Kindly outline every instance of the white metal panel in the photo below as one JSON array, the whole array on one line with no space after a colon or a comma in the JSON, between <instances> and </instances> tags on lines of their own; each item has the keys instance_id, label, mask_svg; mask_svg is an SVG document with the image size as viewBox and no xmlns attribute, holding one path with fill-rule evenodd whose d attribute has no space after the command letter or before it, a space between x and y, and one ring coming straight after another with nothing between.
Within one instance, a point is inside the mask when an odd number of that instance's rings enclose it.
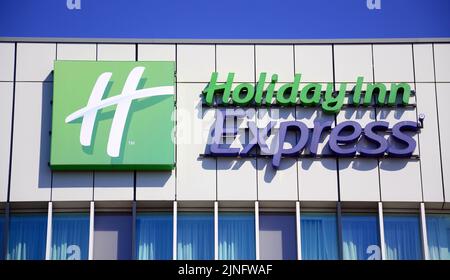
<instances>
[{"instance_id":1,"label":"white metal panel","mask_svg":"<svg viewBox=\"0 0 450 280\"><path fill-rule=\"evenodd\" d=\"M115 172L94 172L94 200L132 200L134 196L134 172ZM136 57L135 52L136 48L134 44L99 44L97 48L97 54L98 60L127 61L134 61Z\"/></svg>"},{"instance_id":2,"label":"white metal panel","mask_svg":"<svg viewBox=\"0 0 450 280\"><path fill-rule=\"evenodd\" d=\"M136 200L175 200L175 171L151 171L147 172L136 172Z\"/></svg>"},{"instance_id":3,"label":"white metal panel","mask_svg":"<svg viewBox=\"0 0 450 280\"><path fill-rule=\"evenodd\" d=\"M57 60L96 60L96 52L97 54L96 48L97 48L96 44L57 44Z\"/></svg>"},{"instance_id":4,"label":"white metal panel","mask_svg":"<svg viewBox=\"0 0 450 280\"><path fill-rule=\"evenodd\" d=\"M53 81L53 73L52 75L54 61L56 58L56 44L40 43L17 43L16 74L16 81L37 81L35 82Z\"/></svg>"},{"instance_id":5,"label":"white metal panel","mask_svg":"<svg viewBox=\"0 0 450 280\"><path fill-rule=\"evenodd\" d=\"M217 57L217 71L219 74L218 80L222 82L226 81L228 73L232 72L235 73L234 82L249 82L253 83L255 80L254 55L254 45L217 45L216 55ZM258 79L259 74L258 72L255 79Z\"/></svg>"},{"instance_id":6,"label":"white metal panel","mask_svg":"<svg viewBox=\"0 0 450 280\"><path fill-rule=\"evenodd\" d=\"M401 44L397 45L393 44L377 44L373 46L374 66L375 82L414 82L412 54L412 45L406 44Z\"/></svg>"},{"instance_id":7,"label":"white metal panel","mask_svg":"<svg viewBox=\"0 0 450 280\"><path fill-rule=\"evenodd\" d=\"M413 44L414 59L415 81L418 82L434 82L433 48L431 44Z\"/></svg>"},{"instance_id":8,"label":"white metal panel","mask_svg":"<svg viewBox=\"0 0 450 280\"><path fill-rule=\"evenodd\" d=\"M171 171L140 171L136 172L136 200L175 200L175 170ZM138 44L138 61L175 61L176 49L174 44Z\"/></svg>"},{"instance_id":9,"label":"white metal panel","mask_svg":"<svg viewBox=\"0 0 450 280\"><path fill-rule=\"evenodd\" d=\"M424 127L419 135L420 153L423 195L425 202L444 202L443 187L441 168L440 146L437 113L437 108L435 92L435 85L430 83L416 83L417 107L418 112L425 115Z\"/></svg>"},{"instance_id":10,"label":"white metal panel","mask_svg":"<svg viewBox=\"0 0 450 280\"><path fill-rule=\"evenodd\" d=\"M292 158L283 158L277 171L272 166L272 160L271 159L258 158L257 162L258 174L258 200L288 200L293 201L298 199L297 168L297 160ZM280 108L264 109L262 108L258 110L258 127L262 128L266 127L270 120L276 122L276 124L272 130L269 137L266 142L271 152L268 154L273 154L281 144L278 140L280 123L286 121L295 121L295 109ZM284 147L291 147L295 145L296 139L295 135L291 135L284 144Z\"/></svg>"},{"instance_id":11,"label":"white metal panel","mask_svg":"<svg viewBox=\"0 0 450 280\"><path fill-rule=\"evenodd\" d=\"M406 201L411 202L418 202L422 201L422 196L419 160L395 159L393 158L381 159L379 165L380 171L381 198L383 202L393 201L398 202Z\"/></svg>"},{"instance_id":12,"label":"white metal panel","mask_svg":"<svg viewBox=\"0 0 450 280\"><path fill-rule=\"evenodd\" d=\"M441 147L442 166L443 170L444 190L445 201L450 203L450 146L447 144L450 143L450 131L449 127L450 119L450 111L448 108L448 104L450 104L450 83L443 83L441 84L437 84L437 94L439 127Z\"/></svg>"},{"instance_id":13,"label":"white metal panel","mask_svg":"<svg viewBox=\"0 0 450 280\"><path fill-rule=\"evenodd\" d=\"M3 135L0 138L0 201L3 202L7 201L8 189L9 171L11 140L12 106L13 108L13 83L9 82L0 82L0 135Z\"/></svg>"},{"instance_id":14,"label":"white metal panel","mask_svg":"<svg viewBox=\"0 0 450 280\"><path fill-rule=\"evenodd\" d=\"M93 172L74 172L54 171L52 179L52 201L88 201L93 199L93 187L94 181L93 176ZM87 60L96 61L97 48L96 44L57 44L57 60Z\"/></svg>"},{"instance_id":15,"label":"white metal panel","mask_svg":"<svg viewBox=\"0 0 450 280\"><path fill-rule=\"evenodd\" d=\"M217 161L217 197L218 201L229 200L237 201L242 200L252 201L250 200L257 200L256 166L256 160L252 159L218 158Z\"/></svg>"},{"instance_id":16,"label":"white metal panel","mask_svg":"<svg viewBox=\"0 0 450 280\"><path fill-rule=\"evenodd\" d=\"M434 44L434 59L436 70L436 81L439 82L450 82L450 44Z\"/></svg>"},{"instance_id":17,"label":"white metal panel","mask_svg":"<svg viewBox=\"0 0 450 280\"><path fill-rule=\"evenodd\" d=\"M135 61L136 57L136 48L135 44L97 44L97 60L125 61Z\"/></svg>"},{"instance_id":18,"label":"white metal panel","mask_svg":"<svg viewBox=\"0 0 450 280\"><path fill-rule=\"evenodd\" d=\"M94 173L94 201L125 200L133 200L134 195L133 190L134 179L133 172L120 172L116 171L112 172L105 172L99 171Z\"/></svg>"},{"instance_id":19,"label":"white metal panel","mask_svg":"<svg viewBox=\"0 0 450 280\"><path fill-rule=\"evenodd\" d=\"M14 77L14 69L15 49L15 44L13 43L0 43L0 81L13 81Z\"/></svg>"},{"instance_id":20,"label":"white metal panel","mask_svg":"<svg viewBox=\"0 0 450 280\"><path fill-rule=\"evenodd\" d=\"M335 68L336 82L356 82L357 77L361 75L364 79L364 82L373 82L372 50L372 45L361 45L334 45L334 56Z\"/></svg>"},{"instance_id":21,"label":"white metal panel","mask_svg":"<svg viewBox=\"0 0 450 280\"><path fill-rule=\"evenodd\" d=\"M138 47L138 60L141 61L175 61L175 45L171 44L139 44Z\"/></svg>"},{"instance_id":22,"label":"white metal panel","mask_svg":"<svg viewBox=\"0 0 450 280\"><path fill-rule=\"evenodd\" d=\"M14 134L13 138L12 163L10 194L10 201L49 201L51 190L51 172L49 167L50 145L51 105L50 103L52 94L52 83L24 82L16 83L15 96Z\"/></svg>"},{"instance_id":23,"label":"white metal panel","mask_svg":"<svg viewBox=\"0 0 450 280\"><path fill-rule=\"evenodd\" d=\"M215 113L214 109L203 108L200 96L203 89L206 85L198 83L187 84L177 83L177 122L176 139L177 143L176 162L176 194L177 200L216 200L216 159L212 158L203 158L199 156L205 153L206 145L210 140L211 130L215 117Z\"/></svg>"},{"instance_id":24,"label":"white metal panel","mask_svg":"<svg viewBox=\"0 0 450 280\"><path fill-rule=\"evenodd\" d=\"M300 201L337 201L338 199L337 174L336 159L314 159L304 158L299 160L298 165L299 195Z\"/></svg>"},{"instance_id":25,"label":"white metal panel","mask_svg":"<svg viewBox=\"0 0 450 280\"><path fill-rule=\"evenodd\" d=\"M211 75L215 70L215 45L177 45L177 82L209 82Z\"/></svg>"},{"instance_id":26,"label":"white metal panel","mask_svg":"<svg viewBox=\"0 0 450 280\"><path fill-rule=\"evenodd\" d=\"M340 158L338 161L339 170L340 192L340 197L341 201L380 201L378 169L378 163L377 159L362 158L350 159ZM356 108L346 108L339 113L337 117L338 123L349 120L356 121L364 128L368 123L375 120L375 113L374 109Z\"/></svg>"},{"instance_id":27,"label":"white metal panel","mask_svg":"<svg viewBox=\"0 0 450 280\"><path fill-rule=\"evenodd\" d=\"M295 73L302 73L302 82L333 82L333 72L332 49L331 45L295 45Z\"/></svg>"},{"instance_id":28,"label":"white metal panel","mask_svg":"<svg viewBox=\"0 0 450 280\"><path fill-rule=\"evenodd\" d=\"M257 75L262 72L266 72L268 76L266 80L269 80L272 74L278 74L278 82L292 82L294 78L294 50L292 45L256 45L256 71Z\"/></svg>"}]
</instances>

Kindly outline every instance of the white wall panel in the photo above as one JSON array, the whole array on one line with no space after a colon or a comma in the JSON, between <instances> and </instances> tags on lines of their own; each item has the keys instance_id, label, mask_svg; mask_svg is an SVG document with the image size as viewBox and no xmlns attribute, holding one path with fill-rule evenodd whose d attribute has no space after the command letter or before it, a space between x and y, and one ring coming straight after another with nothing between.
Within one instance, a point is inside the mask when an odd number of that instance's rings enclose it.
<instances>
[{"instance_id":1,"label":"white wall panel","mask_svg":"<svg viewBox=\"0 0 450 280\"><path fill-rule=\"evenodd\" d=\"M401 44L397 45L391 44L375 44L373 47L374 64L375 82L414 82L412 54L412 45L408 44Z\"/></svg>"},{"instance_id":2,"label":"white wall panel","mask_svg":"<svg viewBox=\"0 0 450 280\"><path fill-rule=\"evenodd\" d=\"M15 93L15 105L13 146L12 155L12 168L10 192L10 201L49 201L51 190L51 171L49 167L50 143L51 111L52 83L24 82L20 82L16 84Z\"/></svg>"},{"instance_id":3,"label":"white wall panel","mask_svg":"<svg viewBox=\"0 0 450 280\"><path fill-rule=\"evenodd\" d=\"M88 201L93 199L93 185L94 183L93 172L74 172L54 171L52 179L52 201ZM94 44L57 44L57 60L96 60L96 52L97 46Z\"/></svg>"},{"instance_id":4,"label":"white wall panel","mask_svg":"<svg viewBox=\"0 0 450 280\"><path fill-rule=\"evenodd\" d=\"M256 45L256 71L257 75L262 72L267 72L267 78L268 82L272 74L278 74L278 82L292 82L294 78L294 50L292 45Z\"/></svg>"},{"instance_id":5,"label":"white wall panel","mask_svg":"<svg viewBox=\"0 0 450 280\"><path fill-rule=\"evenodd\" d=\"M17 43L16 74L16 81L35 81L39 82L48 81L53 81L53 74L52 74L54 62L56 58L56 44L38 43Z\"/></svg>"},{"instance_id":6,"label":"white wall panel","mask_svg":"<svg viewBox=\"0 0 450 280\"><path fill-rule=\"evenodd\" d=\"M134 172L115 172L94 172L94 200L132 200L134 196ZM98 60L129 61L135 61L136 56L135 52L136 48L134 44L99 44L97 49L98 53L97 54Z\"/></svg>"},{"instance_id":7,"label":"white wall panel","mask_svg":"<svg viewBox=\"0 0 450 280\"><path fill-rule=\"evenodd\" d=\"M372 50L372 45L357 45L335 45L334 48L335 70L336 82L356 82L357 77L360 76L364 77L364 82L373 82Z\"/></svg>"},{"instance_id":8,"label":"white wall panel","mask_svg":"<svg viewBox=\"0 0 450 280\"><path fill-rule=\"evenodd\" d=\"M4 202L7 201L9 173L11 134L12 111L13 103L13 83L9 82L0 82L0 135L2 135L0 138L0 202Z\"/></svg>"},{"instance_id":9,"label":"white wall panel","mask_svg":"<svg viewBox=\"0 0 450 280\"><path fill-rule=\"evenodd\" d=\"M316 159L304 158L299 160L298 164L299 196L300 201L337 201L338 199L337 173L336 160L334 159Z\"/></svg>"},{"instance_id":10,"label":"white wall panel","mask_svg":"<svg viewBox=\"0 0 450 280\"><path fill-rule=\"evenodd\" d=\"M378 159L362 158L351 159L341 158L338 160L339 168L340 192L340 197L341 201L379 201L380 199L378 169ZM338 123L349 120L356 121L364 128L368 123L375 120L375 113L374 109L369 109L361 108L357 109L349 107L339 113L337 117Z\"/></svg>"},{"instance_id":11,"label":"white wall panel","mask_svg":"<svg viewBox=\"0 0 450 280\"><path fill-rule=\"evenodd\" d=\"M136 171L136 200L175 200L175 170L170 171ZM176 49L174 44L138 44L138 61L175 61Z\"/></svg>"},{"instance_id":12,"label":"white wall panel","mask_svg":"<svg viewBox=\"0 0 450 280\"><path fill-rule=\"evenodd\" d=\"M443 170L444 188L445 201L450 203L450 145L449 147L450 139L450 111L448 108L448 104L450 104L450 83L443 83L441 84L437 84L437 98L439 114L438 118L439 120L440 136L441 146L442 166Z\"/></svg>"},{"instance_id":13,"label":"white wall panel","mask_svg":"<svg viewBox=\"0 0 450 280\"><path fill-rule=\"evenodd\" d=\"M175 61L175 45L171 44L139 44L138 47L138 60L141 61Z\"/></svg>"},{"instance_id":14,"label":"white wall panel","mask_svg":"<svg viewBox=\"0 0 450 280\"><path fill-rule=\"evenodd\" d=\"M258 158L257 162L258 172L258 200L298 200L297 167L297 160L293 158L282 158L278 170L275 170L272 166L272 158L268 159ZM276 150L276 146L281 145L278 140L280 122L285 121L295 121L295 109L279 108L273 108L271 109L258 109L258 127L262 128L266 127L269 121L275 121L276 125L273 129L268 139L267 144L271 149L272 154ZM284 147L291 147L296 142L295 135L293 135L285 142Z\"/></svg>"},{"instance_id":15,"label":"white wall panel","mask_svg":"<svg viewBox=\"0 0 450 280\"><path fill-rule=\"evenodd\" d=\"M439 82L450 82L450 44L434 44L434 59L436 70L436 81Z\"/></svg>"},{"instance_id":16,"label":"white wall panel","mask_svg":"<svg viewBox=\"0 0 450 280\"><path fill-rule=\"evenodd\" d=\"M294 45L295 51L295 73L302 73L302 82L333 82L333 72L332 49L331 45Z\"/></svg>"},{"instance_id":17,"label":"white wall panel","mask_svg":"<svg viewBox=\"0 0 450 280\"><path fill-rule=\"evenodd\" d=\"M57 44L57 60L96 60L96 48L97 48L96 44Z\"/></svg>"},{"instance_id":18,"label":"white wall panel","mask_svg":"<svg viewBox=\"0 0 450 280\"><path fill-rule=\"evenodd\" d=\"M217 45L216 53L217 57L217 71L219 74L218 80L222 82L226 81L228 73L232 72L235 73L234 82L255 82L254 51L254 45ZM259 76L259 73L256 73L256 80Z\"/></svg>"},{"instance_id":19,"label":"white wall panel","mask_svg":"<svg viewBox=\"0 0 450 280\"><path fill-rule=\"evenodd\" d=\"M215 70L215 45L177 45L177 82L209 82L211 75Z\"/></svg>"},{"instance_id":20,"label":"white wall panel","mask_svg":"<svg viewBox=\"0 0 450 280\"><path fill-rule=\"evenodd\" d=\"M379 169L380 167L380 181L382 201L422 201L422 195L420 171L420 162L416 159L400 159L389 158L380 160ZM396 110L388 109L382 109L377 112L377 120L386 121L392 126L400 121L417 121L416 112L414 108L397 108ZM417 144L413 155L419 155L419 148ZM418 136L416 133L413 137L418 144Z\"/></svg>"},{"instance_id":21,"label":"white wall panel","mask_svg":"<svg viewBox=\"0 0 450 280\"><path fill-rule=\"evenodd\" d=\"M419 83L416 85L417 107L418 113L425 114L424 127L419 135L420 151L420 157L422 177L422 184L424 200L426 202L443 202L443 186L441 168L440 146L439 138L437 114L437 108L435 92L435 85L430 83L423 84Z\"/></svg>"},{"instance_id":22,"label":"white wall panel","mask_svg":"<svg viewBox=\"0 0 450 280\"><path fill-rule=\"evenodd\" d=\"M414 54L414 58L415 82L434 82L434 76L433 53L433 48L431 44L414 44L413 47Z\"/></svg>"},{"instance_id":23,"label":"white wall panel","mask_svg":"<svg viewBox=\"0 0 450 280\"><path fill-rule=\"evenodd\" d=\"M201 158L200 155L205 153L206 145L210 138L210 132L215 116L214 109L203 108L200 96L202 91L206 85L198 83L186 84L179 83L177 86L177 133L176 178L176 194L177 200L216 200L216 159L212 158Z\"/></svg>"},{"instance_id":24,"label":"white wall panel","mask_svg":"<svg viewBox=\"0 0 450 280\"><path fill-rule=\"evenodd\" d=\"M15 44L13 43L0 43L0 81L13 81L14 77L14 69L15 49Z\"/></svg>"}]
</instances>

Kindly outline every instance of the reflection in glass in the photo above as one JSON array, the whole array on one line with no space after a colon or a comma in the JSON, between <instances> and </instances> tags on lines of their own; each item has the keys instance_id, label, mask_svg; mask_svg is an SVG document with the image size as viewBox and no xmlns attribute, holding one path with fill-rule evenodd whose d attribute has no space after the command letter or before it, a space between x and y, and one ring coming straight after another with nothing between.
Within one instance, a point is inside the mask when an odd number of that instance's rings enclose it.
<instances>
[{"instance_id":1,"label":"reflection in glass","mask_svg":"<svg viewBox=\"0 0 450 280\"><path fill-rule=\"evenodd\" d=\"M296 259L297 255L296 236L296 218L295 214L281 213L261 213L259 216L259 221L260 253L260 258L263 260L271 260Z\"/></svg>"}]
</instances>

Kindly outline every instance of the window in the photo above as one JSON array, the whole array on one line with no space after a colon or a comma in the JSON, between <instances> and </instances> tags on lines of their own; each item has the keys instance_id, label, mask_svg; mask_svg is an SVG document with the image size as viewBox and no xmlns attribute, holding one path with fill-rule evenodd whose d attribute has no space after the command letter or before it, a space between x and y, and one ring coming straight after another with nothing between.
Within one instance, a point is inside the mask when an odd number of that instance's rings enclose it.
<instances>
[{"instance_id":1,"label":"window","mask_svg":"<svg viewBox=\"0 0 450 280\"><path fill-rule=\"evenodd\" d=\"M303 213L301 216L301 237L302 259L309 260L334 260L339 258L337 236L337 228L336 215L329 213Z\"/></svg>"},{"instance_id":2,"label":"window","mask_svg":"<svg viewBox=\"0 0 450 280\"><path fill-rule=\"evenodd\" d=\"M209 260L214 259L214 217L213 213L189 212L179 212L177 219L177 260Z\"/></svg>"},{"instance_id":3,"label":"window","mask_svg":"<svg viewBox=\"0 0 450 280\"><path fill-rule=\"evenodd\" d=\"M16 214L11 216L9 228L9 237L7 259L12 260L41 260L45 259L46 236L47 226L47 215L39 214Z\"/></svg>"},{"instance_id":4,"label":"window","mask_svg":"<svg viewBox=\"0 0 450 280\"><path fill-rule=\"evenodd\" d=\"M379 233L378 223L378 219L376 215L364 214L344 214L342 217L342 230L343 252L343 258L346 260L381 260L381 252L378 231Z\"/></svg>"},{"instance_id":5,"label":"window","mask_svg":"<svg viewBox=\"0 0 450 280\"><path fill-rule=\"evenodd\" d=\"M261 213L259 216L260 222L259 220L260 256L261 260L272 260L283 259L287 260L292 259L296 259L297 255L296 244L296 219L295 214L277 213Z\"/></svg>"},{"instance_id":6,"label":"window","mask_svg":"<svg viewBox=\"0 0 450 280\"><path fill-rule=\"evenodd\" d=\"M94 259L101 260L125 260L132 259L132 216L127 214L99 214L95 216L94 229Z\"/></svg>"},{"instance_id":7,"label":"window","mask_svg":"<svg viewBox=\"0 0 450 280\"><path fill-rule=\"evenodd\" d=\"M142 260L171 260L173 255L173 217L172 213L164 213L143 213L137 215L136 224L136 245L137 259Z\"/></svg>"},{"instance_id":8,"label":"window","mask_svg":"<svg viewBox=\"0 0 450 280\"><path fill-rule=\"evenodd\" d=\"M413 260L422 258L421 239L420 234L419 217L416 215L399 215L389 214L384 216L384 225L386 249L386 257L390 260Z\"/></svg>"},{"instance_id":9,"label":"window","mask_svg":"<svg viewBox=\"0 0 450 280\"><path fill-rule=\"evenodd\" d=\"M4 255L4 247L3 249L4 241L4 233L5 225L3 217L0 217L0 260L3 260L4 258L3 253Z\"/></svg>"},{"instance_id":10,"label":"window","mask_svg":"<svg viewBox=\"0 0 450 280\"><path fill-rule=\"evenodd\" d=\"M427 231L428 239L428 243L430 259L435 260L450 260L450 215L436 214L431 214L426 216Z\"/></svg>"},{"instance_id":11,"label":"window","mask_svg":"<svg viewBox=\"0 0 450 280\"><path fill-rule=\"evenodd\" d=\"M52 236L51 259L56 260L88 260L89 233L89 215L86 213L78 213L76 214L72 213L70 214L54 214L52 224Z\"/></svg>"},{"instance_id":12,"label":"window","mask_svg":"<svg viewBox=\"0 0 450 280\"><path fill-rule=\"evenodd\" d=\"M219 230L218 234L219 242L219 259L224 260L252 260L256 258L255 227L255 218L253 213L239 212L241 213L228 213L219 213Z\"/></svg>"}]
</instances>

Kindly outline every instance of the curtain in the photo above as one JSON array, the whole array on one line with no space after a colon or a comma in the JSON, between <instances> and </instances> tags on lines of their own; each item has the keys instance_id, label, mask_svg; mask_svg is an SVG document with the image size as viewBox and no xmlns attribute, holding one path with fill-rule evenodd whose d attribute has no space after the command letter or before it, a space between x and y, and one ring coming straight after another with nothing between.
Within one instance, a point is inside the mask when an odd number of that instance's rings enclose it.
<instances>
[{"instance_id":1,"label":"curtain","mask_svg":"<svg viewBox=\"0 0 450 280\"><path fill-rule=\"evenodd\" d=\"M51 259L56 260L88 260L89 232L89 214L56 214L53 216L52 227L52 236Z\"/></svg>"},{"instance_id":2,"label":"curtain","mask_svg":"<svg viewBox=\"0 0 450 280\"><path fill-rule=\"evenodd\" d=\"M10 220L9 237L7 259L14 260L41 260L45 259L46 234L47 228L47 215L37 214L30 215L12 215Z\"/></svg>"},{"instance_id":3,"label":"curtain","mask_svg":"<svg viewBox=\"0 0 450 280\"><path fill-rule=\"evenodd\" d=\"M138 214L136 221L136 245L137 259L142 260L171 260L173 255L173 217L172 213L147 213L143 214Z\"/></svg>"},{"instance_id":4,"label":"curtain","mask_svg":"<svg viewBox=\"0 0 450 280\"><path fill-rule=\"evenodd\" d=\"M335 214L320 214L306 213L301 215L301 229L302 259L309 260L334 260L339 258L338 252L337 235L337 223Z\"/></svg>"},{"instance_id":5,"label":"curtain","mask_svg":"<svg viewBox=\"0 0 450 280\"><path fill-rule=\"evenodd\" d=\"M384 222L385 238L386 248L386 257L390 260L413 260L422 258L421 242L419 222L419 218L414 215L384 215Z\"/></svg>"},{"instance_id":6,"label":"curtain","mask_svg":"<svg viewBox=\"0 0 450 280\"><path fill-rule=\"evenodd\" d=\"M377 216L373 215L362 215L357 214L353 215L342 215L342 228L343 250L343 258L346 260L377 260L381 259L381 252L379 244L378 225Z\"/></svg>"},{"instance_id":7,"label":"curtain","mask_svg":"<svg viewBox=\"0 0 450 280\"><path fill-rule=\"evenodd\" d=\"M177 260L210 260L214 259L214 218L213 213L188 213L179 213L177 220Z\"/></svg>"},{"instance_id":8,"label":"curtain","mask_svg":"<svg viewBox=\"0 0 450 280\"><path fill-rule=\"evenodd\" d=\"M0 260L3 260L4 258L3 239L4 237L4 220L1 216L0 218Z\"/></svg>"},{"instance_id":9,"label":"curtain","mask_svg":"<svg viewBox=\"0 0 450 280\"><path fill-rule=\"evenodd\" d=\"M256 247L255 238L255 218L253 213L219 213L219 220L219 259L224 260L252 260L256 258L255 251Z\"/></svg>"},{"instance_id":10,"label":"curtain","mask_svg":"<svg viewBox=\"0 0 450 280\"><path fill-rule=\"evenodd\" d=\"M450 215L432 214L427 216L426 222L427 226L428 240L429 253L432 260L450 260Z\"/></svg>"}]
</instances>

